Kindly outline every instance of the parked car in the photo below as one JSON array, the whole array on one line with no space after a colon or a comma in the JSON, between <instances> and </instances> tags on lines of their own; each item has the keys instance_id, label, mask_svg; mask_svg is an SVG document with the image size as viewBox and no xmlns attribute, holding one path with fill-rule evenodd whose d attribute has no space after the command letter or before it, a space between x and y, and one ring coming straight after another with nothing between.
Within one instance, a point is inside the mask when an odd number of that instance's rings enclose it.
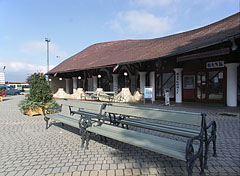
<instances>
[{"instance_id":1,"label":"parked car","mask_svg":"<svg viewBox=\"0 0 240 176\"><path fill-rule=\"evenodd\" d=\"M7 95L20 95L21 91L13 88L9 86L0 86L2 88L3 88Z\"/></svg>"},{"instance_id":2,"label":"parked car","mask_svg":"<svg viewBox=\"0 0 240 176\"><path fill-rule=\"evenodd\" d=\"M6 92L4 88L0 87L0 95L1 97L5 97L6 96Z\"/></svg>"}]
</instances>

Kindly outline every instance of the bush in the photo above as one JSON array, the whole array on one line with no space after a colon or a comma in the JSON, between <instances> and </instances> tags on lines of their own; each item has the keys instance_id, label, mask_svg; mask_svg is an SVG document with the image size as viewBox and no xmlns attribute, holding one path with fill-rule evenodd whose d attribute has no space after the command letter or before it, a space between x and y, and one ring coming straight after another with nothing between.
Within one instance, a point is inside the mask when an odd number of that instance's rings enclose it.
<instances>
[{"instance_id":1,"label":"bush","mask_svg":"<svg viewBox=\"0 0 240 176\"><path fill-rule=\"evenodd\" d=\"M47 81L46 80L45 76L41 73L35 73L29 78L28 78L30 86L30 90L28 96L27 94L26 99L21 101L18 106L19 106L20 110L22 113L26 113L26 110L29 109L33 110L38 108L39 107L43 109L45 107L57 107L58 105L52 98L51 91Z\"/></svg>"}]
</instances>

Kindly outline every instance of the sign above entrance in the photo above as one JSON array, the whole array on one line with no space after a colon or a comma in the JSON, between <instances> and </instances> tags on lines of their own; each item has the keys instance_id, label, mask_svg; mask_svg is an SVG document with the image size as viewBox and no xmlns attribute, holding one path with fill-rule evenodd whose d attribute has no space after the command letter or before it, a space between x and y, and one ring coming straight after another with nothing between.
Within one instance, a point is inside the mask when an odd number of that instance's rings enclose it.
<instances>
[{"instance_id":1,"label":"sign above entrance","mask_svg":"<svg viewBox=\"0 0 240 176\"><path fill-rule=\"evenodd\" d=\"M220 68L224 67L224 61L215 61L213 62L207 62L206 64L206 68Z\"/></svg>"}]
</instances>

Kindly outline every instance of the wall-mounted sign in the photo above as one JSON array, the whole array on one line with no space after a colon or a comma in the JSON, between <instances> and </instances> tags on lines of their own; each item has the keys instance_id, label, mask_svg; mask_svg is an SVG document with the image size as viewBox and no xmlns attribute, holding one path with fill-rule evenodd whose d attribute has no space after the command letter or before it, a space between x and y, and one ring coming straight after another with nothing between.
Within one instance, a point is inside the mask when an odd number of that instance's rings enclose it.
<instances>
[{"instance_id":1,"label":"wall-mounted sign","mask_svg":"<svg viewBox=\"0 0 240 176\"><path fill-rule=\"evenodd\" d=\"M176 72L176 94L179 94L180 84L179 74L180 73Z\"/></svg>"},{"instance_id":2,"label":"wall-mounted sign","mask_svg":"<svg viewBox=\"0 0 240 176\"><path fill-rule=\"evenodd\" d=\"M220 68L224 67L224 61L215 61L213 62L207 62L206 64L206 68Z\"/></svg>"},{"instance_id":3,"label":"wall-mounted sign","mask_svg":"<svg viewBox=\"0 0 240 176\"><path fill-rule=\"evenodd\" d=\"M183 78L183 88L186 89L194 89L195 87L195 75L184 75Z\"/></svg>"}]
</instances>

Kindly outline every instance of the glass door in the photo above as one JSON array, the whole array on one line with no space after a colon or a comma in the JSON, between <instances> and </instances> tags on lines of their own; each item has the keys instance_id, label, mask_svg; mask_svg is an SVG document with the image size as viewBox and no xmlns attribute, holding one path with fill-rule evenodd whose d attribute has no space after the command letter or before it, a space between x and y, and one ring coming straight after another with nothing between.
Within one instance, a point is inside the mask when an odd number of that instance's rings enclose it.
<instances>
[{"instance_id":1,"label":"glass door","mask_svg":"<svg viewBox=\"0 0 240 176\"><path fill-rule=\"evenodd\" d=\"M223 70L217 70L215 71L209 71L208 74L209 83L208 84L208 99L211 100L219 101L223 100L224 96L223 91L223 84L224 86L223 79L224 81L223 76Z\"/></svg>"},{"instance_id":2,"label":"glass door","mask_svg":"<svg viewBox=\"0 0 240 176\"><path fill-rule=\"evenodd\" d=\"M174 94L175 89L174 74L174 72L169 72L171 73L162 73L156 74L156 96L158 99L163 98L164 98L165 92L167 90L168 90L170 94L169 93L170 98L174 98L175 96L175 92Z\"/></svg>"},{"instance_id":3,"label":"glass door","mask_svg":"<svg viewBox=\"0 0 240 176\"><path fill-rule=\"evenodd\" d=\"M207 90L206 85L207 87L206 80L206 73L204 72L199 72L197 73L197 77L196 81L197 80L196 86L197 92L196 90L197 96L196 94L197 98L197 101L205 101L207 96L206 95L206 88Z\"/></svg>"}]
</instances>

